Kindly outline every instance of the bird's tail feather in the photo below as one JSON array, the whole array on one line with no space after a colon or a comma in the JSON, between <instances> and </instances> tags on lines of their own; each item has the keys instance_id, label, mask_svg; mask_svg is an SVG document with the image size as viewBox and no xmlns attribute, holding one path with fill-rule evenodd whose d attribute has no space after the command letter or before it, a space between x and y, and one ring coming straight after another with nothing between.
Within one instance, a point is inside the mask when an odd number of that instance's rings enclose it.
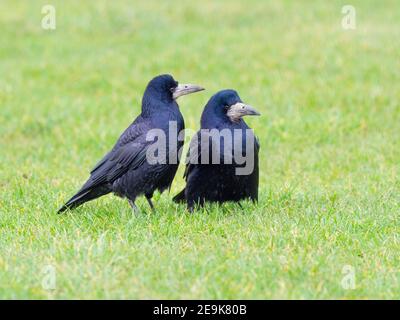
<instances>
[{"instance_id":1,"label":"bird's tail feather","mask_svg":"<svg viewBox=\"0 0 400 320\"><path fill-rule=\"evenodd\" d=\"M185 201L185 189L183 189L183 190L174 197L173 196L173 201L177 203L181 203Z\"/></svg>"},{"instance_id":2,"label":"bird's tail feather","mask_svg":"<svg viewBox=\"0 0 400 320\"><path fill-rule=\"evenodd\" d=\"M95 187L97 188L89 189L82 189L63 205L58 211L58 213L61 213L67 210L67 209L71 210L77 207L86 202L93 200L110 192L111 191L107 188L103 187Z\"/></svg>"}]
</instances>

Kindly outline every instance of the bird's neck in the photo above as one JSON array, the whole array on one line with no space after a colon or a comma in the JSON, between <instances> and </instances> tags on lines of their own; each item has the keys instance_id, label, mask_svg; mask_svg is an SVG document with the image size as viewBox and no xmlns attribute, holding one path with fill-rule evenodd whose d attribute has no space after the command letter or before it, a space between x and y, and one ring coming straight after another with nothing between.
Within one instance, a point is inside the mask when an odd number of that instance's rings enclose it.
<instances>
[{"instance_id":1,"label":"bird's neck","mask_svg":"<svg viewBox=\"0 0 400 320\"><path fill-rule=\"evenodd\" d=\"M179 109L175 101L172 99L164 97L158 97L150 95L144 95L142 102L142 116L146 117L148 116L152 116L159 113L165 112L178 111L179 113Z\"/></svg>"}]
</instances>

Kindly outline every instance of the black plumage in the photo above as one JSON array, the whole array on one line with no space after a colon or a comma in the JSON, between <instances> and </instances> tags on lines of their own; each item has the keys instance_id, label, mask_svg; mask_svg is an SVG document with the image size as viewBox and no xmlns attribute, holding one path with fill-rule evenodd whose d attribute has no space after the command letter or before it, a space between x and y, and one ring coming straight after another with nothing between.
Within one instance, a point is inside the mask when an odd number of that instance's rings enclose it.
<instances>
[{"instance_id":1,"label":"black plumage","mask_svg":"<svg viewBox=\"0 0 400 320\"><path fill-rule=\"evenodd\" d=\"M228 201L233 201L237 202L244 199L258 200L259 169L258 164L259 143L251 130L242 118L246 115L260 115L255 109L243 103L235 90L223 90L211 97L204 109L201 119L201 129L193 138L190 145L184 177L186 181L185 189L173 198L175 202L186 202L189 210L192 211L195 205L203 206L206 201L222 203ZM253 168L246 174L238 174L237 168L244 168L245 164L236 157L236 152L248 161L253 161ZM213 161L213 154L216 150L217 155ZM219 163L215 159L219 159Z\"/></svg>"},{"instance_id":2,"label":"black plumage","mask_svg":"<svg viewBox=\"0 0 400 320\"><path fill-rule=\"evenodd\" d=\"M168 160L174 157L168 158L166 164L152 164L147 161L146 156L147 149L153 142L145 138L151 129L162 129L168 139L170 122L175 122L178 132L184 129L184 119L175 100L180 96L202 90L204 89L195 85L180 85L169 75L160 75L150 81L145 91L142 101L142 112L122 134L110 152L93 168L87 181L75 195L60 208L59 212L75 208L86 202L112 192L121 197L127 198L132 207L136 209L134 202L139 195L144 195L153 209L151 199L155 190L163 191L170 186L178 168L177 161L169 164ZM166 153L176 154L184 142L177 141L176 148L169 150L168 143Z\"/></svg>"}]
</instances>

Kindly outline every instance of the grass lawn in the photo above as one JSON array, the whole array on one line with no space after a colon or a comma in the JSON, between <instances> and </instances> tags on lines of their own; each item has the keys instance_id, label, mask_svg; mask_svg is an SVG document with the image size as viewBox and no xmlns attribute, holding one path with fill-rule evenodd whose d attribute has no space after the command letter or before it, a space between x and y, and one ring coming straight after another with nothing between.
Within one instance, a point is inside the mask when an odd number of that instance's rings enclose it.
<instances>
[{"instance_id":1,"label":"grass lawn","mask_svg":"<svg viewBox=\"0 0 400 320\"><path fill-rule=\"evenodd\" d=\"M1 0L0 8L0 298L84 298L233 298L237 299L264 298L400 298L400 87L400 1L350 1L356 10L356 30L342 29L342 1L27 1ZM171 198L184 186L182 165L169 193L155 195L156 213L150 213L145 198L136 202L145 212L134 216L127 202L111 195L89 203L66 215L57 215L56 210L86 179L89 171L139 112L141 96L148 81L155 75L167 72L182 82L198 83L208 90L180 99L180 105L188 128L197 129L204 104L213 93L224 88L236 88L242 99L262 112L262 117L247 119L260 139L260 200L258 204L210 206L190 216L183 205L172 204ZM42 5L49 3L56 7L56 30L41 29Z\"/></svg>"}]
</instances>

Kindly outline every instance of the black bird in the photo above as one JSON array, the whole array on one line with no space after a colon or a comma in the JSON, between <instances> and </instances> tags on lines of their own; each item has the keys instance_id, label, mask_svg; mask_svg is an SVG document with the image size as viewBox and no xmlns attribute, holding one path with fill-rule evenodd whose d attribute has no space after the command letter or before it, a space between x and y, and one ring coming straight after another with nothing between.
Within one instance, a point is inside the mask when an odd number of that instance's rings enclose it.
<instances>
[{"instance_id":1,"label":"black bird","mask_svg":"<svg viewBox=\"0 0 400 320\"><path fill-rule=\"evenodd\" d=\"M186 188L173 198L175 202L186 202L189 210L193 211L195 205L203 206L205 201L222 203L228 201L238 202L243 199L249 198L255 202L258 201L258 193L259 175L258 160L259 144L253 132L244 121L242 117L246 115L261 115L253 108L243 103L235 90L223 90L211 97L204 109L201 119L201 129L193 138L190 144L185 172Z\"/></svg>"},{"instance_id":2,"label":"black bird","mask_svg":"<svg viewBox=\"0 0 400 320\"><path fill-rule=\"evenodd\" d=\"M153 129L163 130L168 140L170 121L175 124L178 132L184 129L184 119L175 100L180 96L204 90L201 86L186 84L178 84L171 75L160 75L151 80L147 86L142 101L142 112L122 134L111 151L93 168L87 181L75 195L63 206L59 209L59 213L69 209L73 209L86 202L107 194L113 192L120 197L127 198L132 208L136 211L135 198L140 195L145 195L150 207L154 209L151 199L155 190L163 191L170 187L177 170L179 161L169 161L169 156L164 164L151 164L146 157L147 150L153 142L148 140L147 134ZM168 142L166 146L166 154L177 155L184 142L175 140L175 148L169 148Z\"/></svg>"}]
</instances>

